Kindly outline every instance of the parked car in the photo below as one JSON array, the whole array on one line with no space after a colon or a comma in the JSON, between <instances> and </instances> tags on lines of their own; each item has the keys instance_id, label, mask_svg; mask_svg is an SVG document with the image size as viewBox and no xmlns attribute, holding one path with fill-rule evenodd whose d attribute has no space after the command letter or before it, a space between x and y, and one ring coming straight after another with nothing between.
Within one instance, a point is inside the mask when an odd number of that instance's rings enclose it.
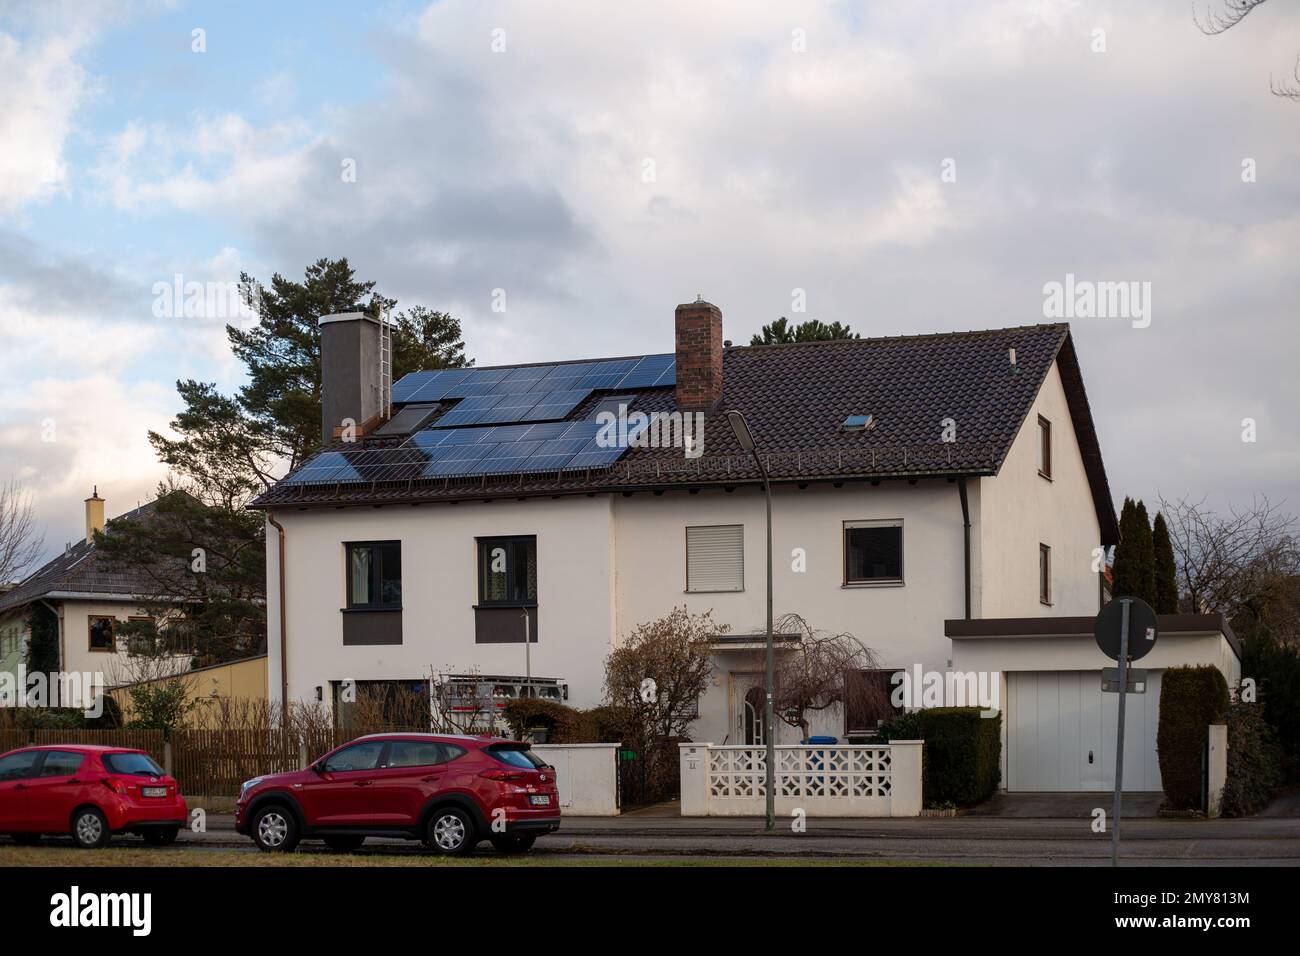
<instances>
[{"instance_id":1,"label":"parked car","mask_svg":"<svg viewBox=\"0 0 1300 956\"><path fill-rule=\"evenodd\" d=\"M141 835L151 845L164 846L173 843L188 817L188 809L176 780L170 776L144 751L115 747L59 744L17 749L0 756L0 833L9 833L18 844L35 844L43 834L70 834L76 845L86 848L104 847L114 834L129 833Z\"/></svg>"},{"instance_id":2,"label":"parked car","mask_svg":"<svg viewBox=\"0 0 1300 956\"><path fill-rule=\"evenodd\" d=\"M319 838L335 851L354 851L370 836L392 836L417 840L444 855L465 855L486 838L501 852L526 852L538 835L559 830L560 816L555 771L523 743L495 737L400 733L363 736L326 754L305 770L258 777L243 783L236 810L236 831L249 836L264 851L291 851L302 838Z\"/></svg>"}]
</instances>

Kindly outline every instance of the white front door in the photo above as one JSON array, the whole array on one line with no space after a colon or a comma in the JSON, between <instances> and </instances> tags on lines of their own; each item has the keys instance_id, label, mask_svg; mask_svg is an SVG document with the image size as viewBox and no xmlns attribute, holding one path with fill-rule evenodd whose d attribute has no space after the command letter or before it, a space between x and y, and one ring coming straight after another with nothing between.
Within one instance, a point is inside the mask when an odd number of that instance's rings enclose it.
<instances>
[{"instance_id":1,"label":"white front door","mask_svg":"<svg viewBox=\"0 0 1300 956\"><path fill-rule=\"evenodd\" d=\"M740 673L733 672L730 676L732 724L730 739L732 743L753 746L765 745L764 722L766 704L762 674Z\"/></svg>"},{"instance_id":2,"label":"white front door","mask_svg":"<svg viewBox=\"0 0 1300 956\"><path fill-rule=\"evenodd\" d=\"M1012 791L1105 791L1114 789L1118 694L1102 693L1100 671L1053 671L1008 673L1007 730L1007 788ZM1161 671L1149 671L1146 694L1127 694L1124 772L1124 791L1161 791L1156 742Z\"/></svg>"}]
</instances>

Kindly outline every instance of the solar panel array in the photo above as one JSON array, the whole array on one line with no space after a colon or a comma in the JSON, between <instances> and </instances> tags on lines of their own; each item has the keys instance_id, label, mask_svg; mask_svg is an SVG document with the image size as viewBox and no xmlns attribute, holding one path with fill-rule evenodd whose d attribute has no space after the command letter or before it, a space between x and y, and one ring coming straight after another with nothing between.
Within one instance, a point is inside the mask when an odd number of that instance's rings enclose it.
<instances>
[{"instance_id":1,"label":"solar panel array","mask_svg":"<svg viewBox=\"0 0 1300 956\"><path fill-rule=\"evenodd\" d=\"M393 385L392 398L394 404L423 403L510 394L575 392L605 389L658 387L675 384L675 357L672 352L635 358L499 369L452 369L409 373Z\"/></svg>"},{"instance_id":2,"label":"solar panel array","mask_svg":"<svg viewBox=\"0 0 1300 956\"><path fill-rule=\"evenodd\" d=\"M613 443L595 420L426 430L412 435L401 447L322 452L284 482L288 484L325 484L538 473L571 471L606 467L622 456L629 444ZM627 429L630 444L645 427Z\"/></svg>"},{"instance_id":3,"label":"solar panel array","mask_svg":"<svg viewBox=\"0 0 1300 956\"><path fill-rule=\"evenodd\" d=\"M604 441L598 421L563 421L595 391L640 389L675 385L675 355L668 353L633 358L497 369L451 369L410 373L393 385L392 398L399 411L376 434L387 436L410 435L401 446L322 452L285 480L286 484L332 484L573 471L610 466L620 458L629 445ZM429 419L444 401L456 404L431 424Z\"/></svg>"}]
</instances>

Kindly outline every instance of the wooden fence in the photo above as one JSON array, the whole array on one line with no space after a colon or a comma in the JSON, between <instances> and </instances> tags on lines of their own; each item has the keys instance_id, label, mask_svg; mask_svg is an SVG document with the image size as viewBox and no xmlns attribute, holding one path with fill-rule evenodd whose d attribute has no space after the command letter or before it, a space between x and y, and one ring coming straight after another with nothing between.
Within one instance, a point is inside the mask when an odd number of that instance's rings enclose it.
<instances>
[{"instance_id":1,"label":"wooden fence","mask_svg":"<svg viewBox=\"0 0 1300 956\"><path fill-rule=\"evenodd\" d=\"M256 776L300 769L308 762L357 736L356 730L324 729L304 736L275 729L194 730L177 729L167 741L160 730L44 730L0 729L0 753L28 745L93 744L145 750L162 766L168 766L186 796L237 797L241 782Z\"/></svg>"}]
</instances>

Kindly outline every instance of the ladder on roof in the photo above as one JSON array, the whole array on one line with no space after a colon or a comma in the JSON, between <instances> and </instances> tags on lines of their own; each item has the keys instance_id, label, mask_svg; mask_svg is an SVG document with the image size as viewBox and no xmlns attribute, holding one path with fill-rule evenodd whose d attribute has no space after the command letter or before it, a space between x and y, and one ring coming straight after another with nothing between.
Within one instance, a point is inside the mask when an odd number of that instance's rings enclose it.
<instances>
[{"instance_id":1,"label":"ladder on roof","mask_svg":"<svg viewBox=\"0 0 1300 956\"><path fill-rule=\"evenodd\" d=\"M380 311L380 337L379 350L380 372L380 414L385 421L391 418L392 404L392 327L389 315L389 306L385 305Z\"/></svg>"}]
</instances>

